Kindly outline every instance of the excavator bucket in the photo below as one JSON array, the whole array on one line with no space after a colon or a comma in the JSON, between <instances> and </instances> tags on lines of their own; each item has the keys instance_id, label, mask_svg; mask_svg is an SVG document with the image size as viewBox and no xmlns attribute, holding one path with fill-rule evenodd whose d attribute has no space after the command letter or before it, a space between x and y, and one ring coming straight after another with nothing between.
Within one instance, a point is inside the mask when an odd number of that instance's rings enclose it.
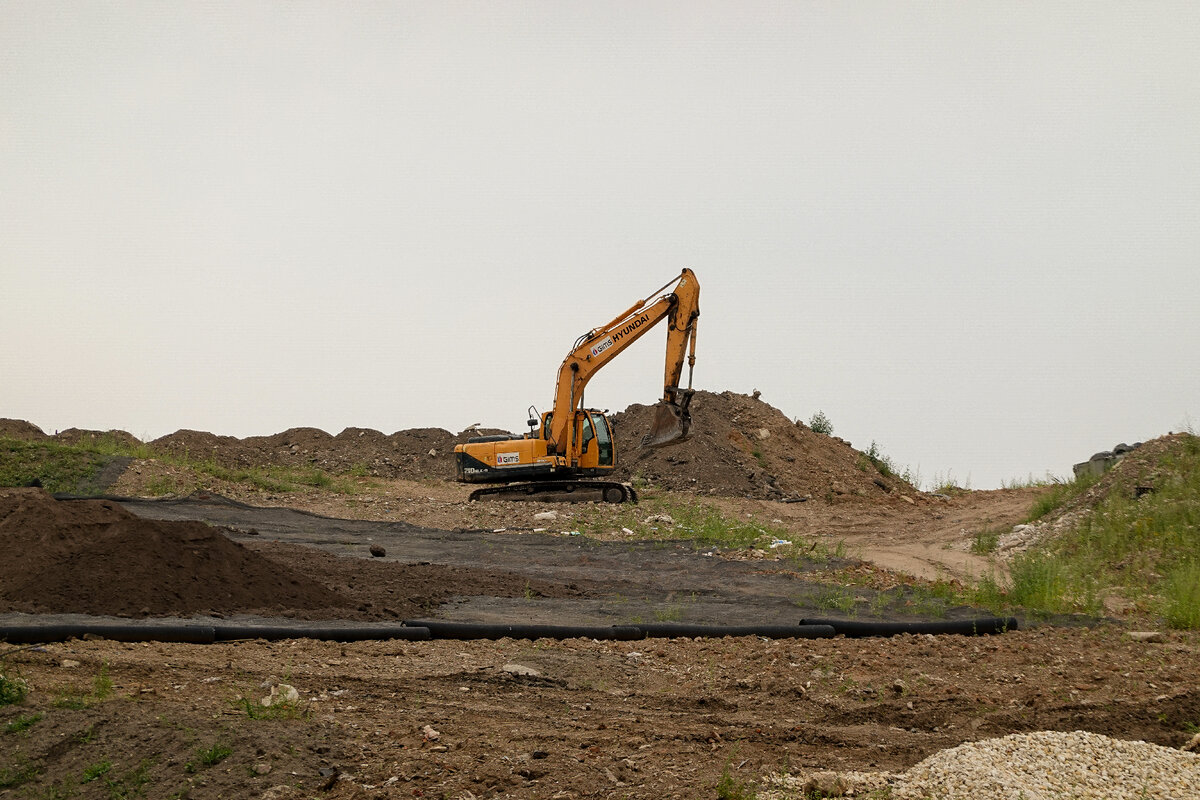
<instances>
[{"instance_id":1,"label":"excavator bucket","mask_svg":"<svg viewBox=\"0 0 1200 800\"><path fill-rule=\"evenodd\" d=\"M655 408L655 415L650 431L643 438L641 444L642 448L656 448L685 440L688 436L691 422L691 417L688 407L691 395L684 395L682 403L678 405L664 400L659 402Z\"/></svg>"}]
</instances>

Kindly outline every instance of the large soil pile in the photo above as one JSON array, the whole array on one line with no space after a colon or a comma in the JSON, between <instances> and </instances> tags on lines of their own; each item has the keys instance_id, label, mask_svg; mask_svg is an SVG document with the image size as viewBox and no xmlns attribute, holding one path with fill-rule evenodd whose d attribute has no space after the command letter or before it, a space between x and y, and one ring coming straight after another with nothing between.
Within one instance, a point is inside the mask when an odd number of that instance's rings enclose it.
<instances>
[{"instance_id":1,"label":"large soil pile","mask_svg":"<svg viewBox=\"0 0 1200 800\"><path fill-rule=\"evenodd\" d=\"M199 522L164 522L139 518L112 502L100 500L58 502L40 489L0 489L0 548L6 555L0 562L0 597L9 611L83 613L117 615L165 615L257 609L304 610L346 605L348 600L325 587L228 539L214 528Z\"/></svg>"},{"instance_id":2,"label":"large soil pile","mask_svg":"<svg viewBox=\"0 0 1200 800\"><path fill-rule=\"evenodd\" d=\"M244 613L307 619L402 619L426 613L455 598L479 594L496 597L577 597L586 593L575 586L498 569L340 557L308 547L269 541L256 542L249 547L231 540L217 528L200 522L155 520L138 517L114 502L103 500L56 501L42 489L0 489L0 571L0 612L65 613L123 616L186 616L209 613Z\"/></svg>"},{"instance_id":3,"label":"large soil pile","mask_svg":"<svg viewBox=\"0 0 1200 800\"><path fill-rule=\"evenodd\" d=\"M776 408L754 397L730 392L715 393L698 391L691 402L692 424L689 440L657 449L641 449L641 436L651 428L654 406L634 405L612 417L620 456L619 475L626 479L638 477L669 490L773 499L835 498L853 496L873 498L920 494L913 487L898 478L882 476L866 457L840 438L818 434L800 422L794 422Z\"/></svg>"},{"instance_id":4,"label":"large soil pile","mask_svg":"<svg viewBox=\"0 0 1200 800\"><path fill-rule=\"evenodd\" d=\"M665 489L726 496L786 500L860 498L881 499L920 495L916 489L896 477L882 476L866 457L842 439L816 433L760 399L737 393L700 391L694 396L692 435L688 441L655 450L642 450L639 441L651 426L654 406L634 405L613 416L618 453L618 477L627 480L638 477ZM454 480L453 447L472 436L505 433L498 430L468 429L457 434L438 428L407 429L387 435L373 429L349 428L334 436L318 429L303 427L268 436L238 438L184 429L149 442L151 450L195 460L211 460L226 468L277 465L295 468L316 468L333 473L355 472L389 478ZM134 445L138 441L125 431L94 432L72 429L49 437L28 422L0 419L0 436L33 439L48 438L73 443L101 437Z\"/></svg>"}]
</instances>

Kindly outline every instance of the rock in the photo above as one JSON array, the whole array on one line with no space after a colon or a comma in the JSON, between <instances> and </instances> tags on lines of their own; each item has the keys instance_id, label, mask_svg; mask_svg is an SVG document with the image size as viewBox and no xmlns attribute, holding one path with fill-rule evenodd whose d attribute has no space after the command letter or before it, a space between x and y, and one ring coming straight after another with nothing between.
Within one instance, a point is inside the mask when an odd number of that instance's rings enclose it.
<instances>
[{"instance_id":1,"label":"rock","mask_svg":"<svg viewBox=\"0 0 1200 800\"><path fill-rule=\"evenodd\" d=\"M379 558L386 556L386 549L379 545L371 545L369 549L371 556Z\"/></svg>"},{"instance_id":2,"label":"rock","mask_svg":"<svg viewBox=\"0 0 1200 800\"><path fill-rule=\"evenodd\" d=\"M253 768L253 772L258 775L265 775L270 773L272 769L271 765L267 763L256 763Z\"/></svg>"},{"instance_id":3,"label":"rock","mask_svg":"<svg viewBox=\"0 0 1200 800\"><path fill-rule=\"evenodd\" d=\"M900 494L899 496L901 500L910 504L915 505L915 500L911 497L904 494Z\"/></svg>"},{"instance_id":4,"label":"rock","mask_svg":"<svg viewBox=\"0 0 1200 800\"><path fill-rule=\"evenodd\" d=\"M668 514L657 514L647 517L644 521L645 524L656 524L675 525L675 520Z\"/></svg>"},{"instance_id":5,"label":"rock","mask_svg":"<svg viewBox=\"0 0 1200 800\"><path fill-rule=\"evenodd\" d=\"M513 663L509 663L501 666L501 672L521 677L540 677L541 673L535 669L522 665Z\"/></svg>"},{"instance_id":6,"label":"rock","mask_svg":"<svg viewBox=\"0 0 1200 800\"><path fill-rule=\"evenodd\" d=\"M80 662L76 660L69 659L65 659L60 662L60 666L67 669L76 668L80 666Z\"/></svg>"},{"instance_id":7,"label":"rock","mask_svg":"<svg viewBox=\"0 0 1200 800\"><path fill-rule=\"evenodd\" d=\"M545 521L556 520L558 517L558 511L550 510L534 514L533 519L541 521Z\"/></svg>"},{"instance_id":8,"label":"rock","mask_svg":"<svg viewBox=\"0 0 1200 800\"><path fill-rule=\"evenodd\" d=\"M761 428L756 431L756 435L759 440L765 440L769 438L771 434L769 429L765 428Z\"/></svg>"},{"instance_id":9,"label":"rock","mask_svg":"<svg viewBox=\"0 0 1200 800\"><path fill-rule=\"evenodd\" d=\"M268 789L260 796L261 800L288 800L299 796L298 791L290 786L281 784Z\"/></svg>"},{"instance_id":10,"label":"rock","mask_svg":"<svg viewBox=\"0 0 1200 800\"><path fill-rule=\"evenodd\" d=\"M1196 733L1188 743L1184 744L1181 748L1183 751L1200 753L1200 733Z\"/></svg>"},{"instance_id":11,"label":"rock","mask_svg":"<svg viewBox=\"0 0 1200 800\"><path fill-rule=\"evenodd\" d=\"M890 685L893 692L898 695L902 695L907 691L907 686L902 679L897 679Z\"/></svg>"},{"instance_id":12,"label":"rock","mask_svg":"<svg viewBox=\"0 0 1200 800\"><path fill-rule=\"evenodd\" d=\"M847 786L846 781L836 772L826 771L812 773L804 783L803 795L807 797L837 797L844 796Z\"/></svg>"},{"instance_id":13,"label":"rock","mask_svg":"<svg viewBox=\"0 0 1200 800\"><path fill-rule=\"evenodd\" d=\"M1107 613L1114 616L1128 614L1136 609L1136 604L1126 598L1116 595L1109 594L1103 598L1103 607Z\"/></svg>"},{"instance_id":14,"label":"rock","mask_svg":"<svg viewBox=\"0 0 1200 800\"><path fill-rule=\"evenodd\" d=\"M434 742L438 741L440 738L440 733L429 725L423 726L422 731L424 737L427 741Z\"/></svg>"},{"instance_id":15,"label":"rock","mask_svg":"<svg viewBox=\"0 0 1200 800\"><path fill-rule=\"evenodd\" d=\"M1159 631L1130 631L1128 634L1129 638L1136 642L1153 643L1162 643L1166 641L1166 635Z\"/></svg>"},{"instance_id":16,"label":"rock","mask_svg":"<svg viewBox=\"0 0 1200 800\"><path fill-rule=\"evenodd\" d=\"M293 704L298 703L300 699L298 691L291 685L282 683L271 686L269 695L260 700L261 705L265 707L269 707L282 704Z\"/></svg>"}]
</instances>

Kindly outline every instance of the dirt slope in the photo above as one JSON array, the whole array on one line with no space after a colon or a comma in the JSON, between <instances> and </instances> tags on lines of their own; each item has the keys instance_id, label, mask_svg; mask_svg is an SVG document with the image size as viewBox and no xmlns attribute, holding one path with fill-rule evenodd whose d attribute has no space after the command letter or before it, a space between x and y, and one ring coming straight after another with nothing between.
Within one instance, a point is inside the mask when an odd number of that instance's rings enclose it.
<instances>
[{"instance_id":1,"label":"dirt slope","mask_svg":"<svg viewBox=\"0 0 1200 800\"><path fill-rule=\"evenodd\" d=\"M916 489L898 478L882 476L864 455L839 438L818 434L767 403L742 393L699 391L691 403L693 421L689 440L658 449L641 449L639 440L651 428L654 406L635 405L612 417L620 456L619 475L626 479L641 477L662 488L723 496L775 499L817 498L831 500L853 497L900 502L897 494L920 495Z\"/></svg>"},{"instance_id":2,"label":"dirt slope","mask_svg":"<svg viewBox=\"0 0 1200 800\"><path fill-rule=\"evenodd\" d=\"M864 498L873 501L900 502L900 493L919 499L921 493L898 478L882 476L864 455L839 438L818 434L765 402L741 393L700 391L694 397L692 436L688 441L655 450L640 449L641 436L650 429L654 407L636 404L612 416L618 448L618 479L641 478L663 489L724 496L783 500ZM269 436L238 438L184 429L148 442L151 450L196 460L210 460L227 467L278 465L296 468L314 467L332 473L350 472L411 480L454 480L453 447L474 435L506 433L495 429L469 429L456 434L437 428L407 429L387 435L373 429L349 428L334 436L316 428L300 427ZM50 438L70 444L104 436L130 445L139 442L125 431L96 432L71 429L49 438L32 424L17 420L0 420L0 435L31 439Z\"/></svg>"}]
</instances>

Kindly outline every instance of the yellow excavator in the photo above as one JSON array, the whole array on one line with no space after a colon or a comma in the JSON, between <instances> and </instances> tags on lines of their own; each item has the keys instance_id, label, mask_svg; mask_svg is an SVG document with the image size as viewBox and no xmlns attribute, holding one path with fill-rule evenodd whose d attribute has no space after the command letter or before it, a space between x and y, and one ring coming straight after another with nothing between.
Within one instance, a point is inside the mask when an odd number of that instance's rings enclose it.
<instances>
[{"instance_id":1,"label":"yellow excavator","mask_svg":"<svg viewBox=\"0 0 1200 800\"><path fill-rule=\"evenodd\" d=\"M579 502L598 501L617 503L637 500L634 488L624 483L605 479L616 467L616 449L610 422L605 413L584 407L584 388L597 372L658 323L667 320L666 356L663 397L657 404L651 429L642 439L642 447L659 447L687 439L691 422L689 406L693 393L691 382L695 359L696 326L699 313L699 286L693 271L684 268L681 274L604 325L581 335L565 358L558 373L553 408L540 416L530 407L529 433L517 437L505 435L474 437L454 448L458 481L494 485L472 491L470 500L495 499ZM688 368L688 387L679 386L686 357Z\"/></svg>"}]
</instances>

